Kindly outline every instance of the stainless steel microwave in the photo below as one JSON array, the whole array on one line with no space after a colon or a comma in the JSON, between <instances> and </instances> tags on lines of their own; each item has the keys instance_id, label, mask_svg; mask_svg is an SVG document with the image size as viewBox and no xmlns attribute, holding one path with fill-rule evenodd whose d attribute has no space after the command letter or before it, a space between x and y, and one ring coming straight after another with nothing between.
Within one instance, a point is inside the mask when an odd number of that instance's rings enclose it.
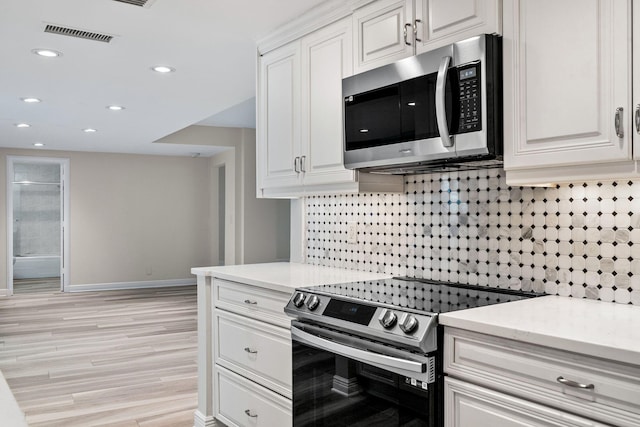
<instances>
[{"instance_id":1,"label":"stainless steel microwave","mask_svg":"<svg viewBox=\"0 0 640 427\"><path fill-rule=\"evenodd\" d=\"M344 163L346 168L385 173L407 173L437 170L465 169L498 166L502 165L503 143L502 98L502 48L500 36L481 35L343 79L344 113Z\"/></svg>"}]
</instances>

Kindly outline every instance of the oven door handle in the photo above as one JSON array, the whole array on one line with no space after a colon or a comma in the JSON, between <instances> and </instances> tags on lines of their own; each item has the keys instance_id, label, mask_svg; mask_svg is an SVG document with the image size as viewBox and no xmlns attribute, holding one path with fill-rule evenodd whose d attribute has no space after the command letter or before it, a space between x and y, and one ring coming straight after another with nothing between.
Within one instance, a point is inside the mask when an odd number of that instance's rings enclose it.
<instances>
[{"instance_id":1,"label":"oven door handle","mask_svg":"<svg viewBox=\"0 0 640 427\"><path fill-rule=\"evenodd\" d=\"M374 365L392 370L400 370L417 373L424 373L428 370L425 363L375 353L345 345L319 337L292 326L291 331L292 336L296 341L329 351L336 354Z\"/></svg>"}]
</instances>

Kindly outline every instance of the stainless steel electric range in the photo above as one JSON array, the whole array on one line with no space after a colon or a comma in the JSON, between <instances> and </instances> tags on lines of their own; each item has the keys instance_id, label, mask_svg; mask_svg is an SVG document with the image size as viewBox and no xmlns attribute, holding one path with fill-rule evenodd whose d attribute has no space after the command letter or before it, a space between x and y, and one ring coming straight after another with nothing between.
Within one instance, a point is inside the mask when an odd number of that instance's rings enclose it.
<instances>
[{"instance_id":1,"label":"stainless steel electric range","mask_svg":"<svg viewBox=\"0 0 640 427\"><path fill-rule=\"evenodd\" d=\"M421 426L432 427L442 425L442 330L438 323L438 315L442 313L540 296L534 293L403 278L310 287L296 289L284 312L292 317L293 367L293 423L295 427L309 426L354 427L358 426L413 427Z\"/></svg>"}]
</instances>

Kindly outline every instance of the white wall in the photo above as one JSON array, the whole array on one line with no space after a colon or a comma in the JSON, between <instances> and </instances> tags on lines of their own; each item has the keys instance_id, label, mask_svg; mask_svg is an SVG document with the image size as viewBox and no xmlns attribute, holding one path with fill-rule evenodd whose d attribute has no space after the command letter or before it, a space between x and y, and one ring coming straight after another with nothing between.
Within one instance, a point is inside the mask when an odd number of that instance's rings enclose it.
<instances>
[{"instance_id":1,"label":"white wall","mask_svg":"<svg viewBox=\"0 0 640 427\"><path fill-rule=\"evenodd\" d=\"M6 155L69 158L70 162L70 284L75 285L191 278L190 269L195 265L204 265L210 263L209 235L209 159L200 158L68 152L0 149L0 204L0 289L6 289L6 170Z\"/></svg>"}]
</instances>

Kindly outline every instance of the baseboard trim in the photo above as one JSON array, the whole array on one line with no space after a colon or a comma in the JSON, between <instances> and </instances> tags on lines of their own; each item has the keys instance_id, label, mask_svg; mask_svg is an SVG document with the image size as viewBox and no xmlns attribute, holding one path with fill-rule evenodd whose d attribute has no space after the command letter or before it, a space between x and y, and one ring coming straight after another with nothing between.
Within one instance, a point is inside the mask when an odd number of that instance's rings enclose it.
<instances>
[{"instance_id":1,"label":"baseboard trim","mask_svg":"<svg viewBox=\"0 0 640 427\"><path fill-rule=\"evenodd\" d=\"M125 282L103 283L70 285L68 288L68 292L85 292L94 291L117 290L137 289L148 288L156 288L180 286L191 286L196 284L196 278L188 278L186 279L158 280L148 281Z\"/></svg>"},{"instance_id":2,"label":"baseboard trim","mask_svg":"<svg viewBox=\"0 0 640 427\"><path fill-rule=\"evenodd\" d=\"M196 410L194 416L194 427L214 427L215 425L215 418L212 416L206 416L202 414L199 410Z\"/></svg>"},{"instance_id":3,"label":"baseboard trim","mask_svg":"<svg viewBox=\"0 0 640 427\"><path fill-rule=\"evenodd\" d=\"M8 290L6 289L0 289L0 297L4 297L8 296Z\"/></svg>"}]
</instances>

